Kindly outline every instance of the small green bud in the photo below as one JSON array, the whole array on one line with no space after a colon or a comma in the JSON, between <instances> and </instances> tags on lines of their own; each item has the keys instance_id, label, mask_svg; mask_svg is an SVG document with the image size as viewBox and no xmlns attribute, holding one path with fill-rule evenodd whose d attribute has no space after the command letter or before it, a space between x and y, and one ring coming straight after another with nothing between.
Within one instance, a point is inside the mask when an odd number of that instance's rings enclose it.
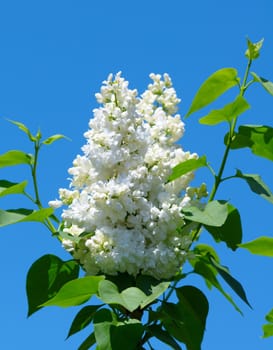
<instances>
[{"instance_id":1,"label":"small green bud","mask_svg":"<svg viewBox=\"0 0 273 350\"><path fill-rule=\"evenodd\" d=\"M261 39L259 42L253 43L248 39L247 38L247 42L248 48L245 53L245 55L248 59L253 60L258 58L260 54L260 51L262 47L264 39Z\"/></svg>"}]
</instances>

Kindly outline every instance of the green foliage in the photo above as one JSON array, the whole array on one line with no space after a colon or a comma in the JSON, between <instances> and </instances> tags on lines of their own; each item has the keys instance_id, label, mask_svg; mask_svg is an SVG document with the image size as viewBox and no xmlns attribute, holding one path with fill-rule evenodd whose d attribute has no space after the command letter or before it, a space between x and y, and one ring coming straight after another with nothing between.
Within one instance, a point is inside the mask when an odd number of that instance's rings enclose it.
<instances>
[{"instance_id":1,"label":"green foliage","mask_svg":"<svg viewBox=\"0 0 273 350\"><path fill-rule=\"evenodd\" d=\"M78 349L79 350L87 350L91 348L96 342L95 336L93 331L84 341L80 346Z\"/></svg>"},{"instance_id":2,"label":"green foliage","mask_svg":"<svg viewBox=\"0 0 273 350\"><path fill-rule=\"evenodd\" d=\"M72 280L64 284L53 298L40 305L43 306L58 306L63 307L76 306L81 304L87 301L94 295L98 293L99 284L104 278L104 276L88 276Z\"/></svg>"},{"instance_id":3,"label":"green foliage","mask_svg":"<svg viewBox=\"0 0 273 350\"><path fill-rule=\"evenodd\" d=\"M256 82L260 83L265 90L270 94L273 96L273 83L265 78L259 76L255 73L253 72L249 73L253 76L255 82Z\"/></svg>"},{"instance_id":4,"label":"green foliage","mask_svg":"<svg viewBox=\"0 0 273 350\"><path fill-rule=\"evenodd\" d=\"M167 290L170 285L170 282L162 282L154 286L151 286L151 290L149 294L142 302L140 306L142 308L144 308L151 304Z\"/></svg>"},{"instance_id":5,"label":"green foliage","mask_svg":"<svg viewBox=\"0 0 273 350\"><path fill-rule=\"evenodd\" d=\"M168 282L164 282L160 283L155 286L151 286L151 290L149 291L149 295L147 295L140 289L136 287L130 287L125 289L121 292L119 292L117 285L112 282L108 280L103 280L99 285L98 296L102 301L108 304L113 305L120 305L130 312L132 312L139 308L143 309L148 305L154 302L168 287L170 283Z\"/></svg>"},{"instance_id":6,"label":"green foliage","mask_svg":"<svg viewBox=\"0 0 273 350\"><path fill-rule=\"evenodd\" d=\"M17 121L15 121L8 119L8 121L15 125L21 130L25 133L26 133L29 138L29 139L31 142L35 142L37 139L37 135L36 137L33 135L32 134L28 128L22 123Z\"/></svg>"},{"instance_id":7,"label":"green foliage","mask_svg":"<svg viewBox=\"0 0 273 350\"><path fill-rule=\"evenodd\" d=\"M260 57L260 51L262 47L264 39L260 40L259 42L253 43L248 39L247 38L247 43L248 47L245 53L246 57L250 60L254 60Z\"/></svg>"},{"instance_id":8,"label":"green foliage","mask_svg":"<svg viewBox=\"0 0 273 350\"><path fill-rule=\"evenodd\" d=\"M13 166L21 164L26 164L31 165L33 162L33 157L29 154L25 154L27 153L17 150L11 150L1 155L0 156L0 168L3 167Z\"/></svg>"},{"instance_id":9,"label":"green foliage","mask_svg":"<svg viewBox=\"0 0 273 350\"><path fill-rule=\"evenodd\" d=\"M39 210L34 211L36 210L25 209L21 208L22 209L4 210L0 210L0 227L23 222L44 222L44 220L53 214L54 210L51 208L43 208Z\"/></svg>"},{"instance_id":10,"label":"green foliage","mask_svg":"<svg viewBox=\"0 0 273 350\"><path fill-rule=\"evenodd\" d=\"M210 257L214 257L214 261L220 261L216 253L212 247L202 244L194 247L195 258L190 260L191 265L194 267L194 273L198 274L198 275L202 276L205 281L208 288L210 289L214 287L231 303L238 312L242 314L242 312L236 304L230 295L224 290L217 277L218 275L218 271L212 263Z\"/></svg>"},{"instance_id":11,"label":"green foliage","mask_svg":"<svg viewBox=\"0 0 273 350\"><path fill-rule=\"evenodd\" d=\"M27 281L26 286L28 302L28 316L39 310L42 306L41 305L56 295L62 286L69 281L77 278L79 273L79 266L74 260L67 261L63 261L59 258L57 256L48 254L43 256L33 263L27 274Z\"/></svg>"},{"instance_id":12,"label":"green foliage","mask_svg":"<svg viewBox=\"0 0 273 350\"><path fill-rule=\"evenodd\" d=\"M15 183L5 180L0 180L0 197L1 197L12 194L23 194L26 186L27 185L27 181L24 181L20 183Z\"/></svg>"},{"instance_id":13,"label":"green foliage","mask_svg":"<svg viewBox=\"0 0 273 350\"><path fill-rule=\"evenodd\" d=\"M144 329L142 325L138 320L132 319L127 321L119 322L111 311L107 309L101 309L94 315L94 324L95 336L97 345L100 350L118 350L122 349L131 350L135 350L142 336Z\"/></svg>"},{"instance_id":14,"label":"green foliage","mask_svg":"<svg viewBox=\"0 0 273 350\"><path fill-rule=\"evenodd\" d=\"M222 122L226 122L230 123L240 115L250 108L250 106L247 102L243 97L239 95L234 101L226 105L221 109L217 110L213 110L207 115L199 119L200 124L211 125L215 125Z\"/></svg>"},{"instance_id":15,"label":"green foliage","mask_svg":"<svg viewBox=\"0 0 273 350\"><path fill-rule=\"evenodd\" d=\"M186 207L183 211L185 218L188 220L200 223L204 225L215 226L222 226L225 222L228 216L228 204L220 201L210 201L204 208L192 207Z\"/></svg>"},{"instance_id":16,"label":"green foliage","mask_svg":"<svg viewBox=\"0 0 273 350\"><path fill-rule=\"evenodd\" d=\"M162 314L161 319L164 326L170 335L187 345L187 350L201 350L201 346L209 307L208 302L204 294L198 289L192 286L184 286L175 290L179 301L176 304L167 302L162 304Z\"/></svg>"},{"instance_id":17,"label":"green foliage","mask_svg":"<svg viewBox=\"0 0 273 350\"><path fill-rule=\"evenodd\" d=\"M237 70L233 68L224 68L217 71L210 76L201 86L197 92L194 98L189 110L186 115L186 117L199 110L206 106L214 101L224 93L231 88L238 85L239 81L237 75Z\"/></svg>"},{"instance_id":18,"label":"green foliage","mask_svg":"<svg viewBox=\"0 0 273 350\"><path fill-rule=\"evenodd\" d=\"M273 203L273 194L258 174L245 174L238 168L235 175L223 177L225 171L230 150L248 148L256 155L273 161L273 128L265 125L241 125L237 128L238 117L249 109L250 105L243 96L246 90L254 83L260 84L269 94L273 95L273 83L253 72L249 73L251 62L259 57L263 41L253 43L248 39L246 54L248 62L242 83L235 68L223 68L212 74L201 86L197 92L185 117L187 117L212 103L227 91L236 86L239 90L237 98L220 109L212 110L198 121L202 124L213 126L225 121L228 125L228 132L224 138L225 150L217 173L204 155L197 159L190 159L175 166L167 182L173 181L202 167L207 167L213 175L214 183L208 201L197 206L187 206L182 212L186 226L177 227L177 232L191 231L193 241L189 248L192 252L189 262L193 270L188 273L179 272L168 281L158 280L153 277L140 274L134 277L126 273L119 273L114 276L91 276L79 277L80 264L74 260L64 261L54 255L49 254L42 257L31 265L27 277L28 317L45 306L54 306L67 307L80 305L95 297L104 304L85 305L76 315L68 332L67 338L88 327L92 328L88 337L83 341L77 350L86 350L95 345L97 350L145 350L146 345L153 349L148 340L155 338L176 350L184 349L179 343L185 344L187 350L200 350L204 334L209 307L207 299L201 290L184 284L184 280L190 272L196 274L202 278L209 289L216 288L233 306L238 312L243 313L221 284L220 279L245 303L251 307L242 284L232 276L228 268L222 265L214 248L208 245L196 242L201 239L202 227L212 236L216 242L223 242L234 251L239 247L249 250L252 254L273 257L273 238L264 236L242 244L242 225L239 210L227 201L217 199L218 189L227 179L238 178L246 182L252 192ZM10 121L26 134L34 149L33 155L17 150L12 150L0 155L0 168L25 164L29 166L33 188L33 197L26 192L27 180L17 183L6 180L0 180L0 197L17 194L26 196L36 208L0 210L0 227L16 223L33 221L43 223L50 231L52 235L60 240L72 238L62 231L63 223L56 227L59 222L52 208L45 208L41 202L37 182L37 170L39 151L43 145L50 145L56 141L66 137L61 134L55 134L43 140L40 129L35 136L22 122ZM263 326L264 337L273 336L273 309L265 316L268 323ZM75 238L74 243L79 243L84 234ZM253 79L248 82L250 73Z\"/></svg>"},{"instance_id":19,"label":"green foliage","mask_svg":"<svg viewBox=\"0 0 273 350\"><path fill-rule=\"evenodd\" d=\"M268 322L267 324L263 325L263 338L267 338L273 336L273 308L265 317Z\"/></svg>"},{"instance_id":20,"label":"green foliage","mask_svg":"<svg viewBox=\"0 0 273 350\"><path fill-rule=\"evenodd\" d=\"M53 135L49 137L45 140L42 143L42 144L49 145L58 140L65 138L67 139L67 137L61 134L57 134Z\"/></svg>"},{"instance_id":21,"label":"green foliage","mask_svg":"<svg viewBox=\"0 0 273 350\"><path fill-rule=\"evenodd\" d=\"M242 229L241 220L239 212L235 207L228 203L227 205L228 211L228 215L225 221L222 226L215 226L205 225L206 230L212 235L216 242L225 242L229 248L233 250L237 250L237 246L242 240Z\"/></svg>"},{"instance_id":22,"label":"green foliage","mask_svg":"<svg viewBox=\"0 0 273 350\"><path fill-rule=\"evenodd\" d=\"M273 257L273 237L270 237L262 236L252 241L240 244L239 245L240 248L244 248L248 250L253 254L270 257Z\"/></svg>"},{"instance_id":23,"label":"green foliage","mask_svg":"<svg viewBox=\"0 0 273 350\"><path fill-rule=\"evenodd\" d=\"M117 287L114 283L107 280L105 280L100 283L98 293L99 298L104 302L108 304L117 304L122 306L128 311L132 312L138 308L145 299L146 295L139 289L135 287L130 287L124 290L120 294Z\"/></svg>"},{"instance_id":24,"label":"green foliage","mask_svg":"<svg viewBox=\"0 0 273 350\"><path fill-rule=\"evenodd\" d=\"M162 328L160 325L154 324L147 328L151 335L171 347L171 349L178 350L182 350L182 349L178 343L176 341L170 334L170 333L163 329Z\"/></svg>"},{"instance_id":25,"label":"green foliage","mask_svg":"<svg viewBox=\"0 0 273 350\"><path fill-rule=\"evenodd\" d=\"M90 305L83 307L77 314L74 319L69 330L67 338L76 333L80 331L89 325L93 320L94 316L96 312L101 306L102 305Z\"/></svg>"},{"instance_id":26,"label":"green foliage","mask_svg":"<svg viewBox=\"0 0 273 350\"><path fill-rule=\"evenodd\" d=\"M190 159L177 165L172 169L172 173L169 178L168 180L169 182L174 180L188 173L188 172L196 170L201 167L207 166L207 163L206 156L203 156L197 159Z\"/></svg>"},{"instance_id":27,"label":"green foliage","mask_svg":"<svg viewBox=\"0 0 273 350\"><path fill-rule=\"evenodd\" d=\"M270 202L273 203L273 195L268 186L264 183L259 175L255 174L243 174L238 168L235 177L237 177L245 180L249 186L252 191L253 192L259 195Z\"/></svg>"},{"instance_id":28,"label":"green foliage","mask_svg":"<svg viewBox=\"0 0 273 350\"><path fill-rule=\"evenodd\" d=\"M213 257L210 256L209 259L211 262L213 266L214 266L221 276L226 282L243 301L250 307L252 307L251 306L248 300L245 292L243 287L240 282L237 281L230 273L227 267L225 267L216 262Z\"/></svg>"},{"instance_id":29,"label":"green foliage","mask_svg":"<svg viewBox=\"0 0 273 350\"><path fill-rule=\"evenodd\" d=\"M236 149L243 148L247 147L251 149L252 153L261 157L263 157L273 161L273 128L269 126L261 125L240 125L238 132L234 134L231 145L231 149ZM224 141L227 142L227 136Z\"/></svg>"}]
</instances>

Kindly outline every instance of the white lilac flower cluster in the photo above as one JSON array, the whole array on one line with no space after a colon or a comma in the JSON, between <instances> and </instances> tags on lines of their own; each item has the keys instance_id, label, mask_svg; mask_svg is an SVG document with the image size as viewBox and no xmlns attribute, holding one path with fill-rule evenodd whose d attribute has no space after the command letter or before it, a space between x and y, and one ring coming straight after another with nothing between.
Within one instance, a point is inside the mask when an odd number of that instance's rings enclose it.
<instances>
[{"instance_id":1,"label":"white lilac flower cluster","mask_svg":"<svg viewBox=\"0 0 273 350\"><path fill-rule=\"evenodd\" d=\"M139 98L136 90L130 90L119 72L116 76L110 75L96 96L97 100L102 106L94 111L94 116L89 123L90 128L84 135L88 142L82 147L83 155L78 155L69 171L72 178L69 190L59 189L60 201L50 201L51 206L67 205L67 209L63 210L62 217L66 235L62 245L81 263L87 274L101 273L114 275L120 272L126 272L132 275L142 274L154 276L159 279L172 277L177 273L186 259L191 241L190 228L185 226L182 209L206 194L205 184L198 188L189 188L188 185L193 176L192 171L174 181L167 183L174 166L189 159L198 157L185 151L175 143L184 134L184 124L176 113L179 100L168 75L164 74L163 79L160 75L150 74L152 82Z\"/></svg>"}]
</instances>

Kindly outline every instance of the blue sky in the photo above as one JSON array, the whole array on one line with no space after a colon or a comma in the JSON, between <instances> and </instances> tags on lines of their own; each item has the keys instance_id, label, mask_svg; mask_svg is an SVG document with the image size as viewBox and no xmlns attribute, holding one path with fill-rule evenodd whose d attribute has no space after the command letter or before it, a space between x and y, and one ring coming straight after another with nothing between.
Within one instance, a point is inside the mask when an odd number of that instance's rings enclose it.
<instances>
[{"instance_id":1,"label":"blue sky","mask_svg":"<svg viewBox=\"0 0 273 350\"><path fill-rule=\"evenodd\" d=\"M273 4L271 0L189 1L180 0L98 1L87 0L73 1L28 1L11 0L0 3L0 116L1 154L10 149L31 150L24 135L3 118L8 118L24 122L34 133L39 127L45 137L58 133L66 134L72 141L63 140L42 151L39 172L39 179L43 202L56 198L58 188L68 186L67 171L84 142L82 134L86 129L93 110L97 105L94 96L109 73L121 71L130 82L130 86L142 92L149 82L148 74L169 72L181 101L180 115L185 114L198 87L212 73L221 67L236 67L242 77L246 63L244 55L247 35L253 42L265 38L261 58L253 64L252 70L273 81L273 27L272 22ZM25 280L27 272L34 260L47 253L55 254L64 259L70 258L44 228L38 225L22 224L1 229L0 238L2 261L0 269L2 282L0 292L0 347L9 350L21 348L33 349L76 349L87 333L76 335L65 342L66 335L77 308L69 309L47 308L27 319L27 304L25 292ZM232 253L221 244L216 246L223 264L229 266L233 275L243 283L254 309L250 310L234 296L244 313L242 318L217 291L209 291L197 276L187 281L202 289L210 301L210 311L202 350L227 350L231 349L266 350L272 349L273 339L261 339L264 316L273 306L273 263L271 259L253 256L242 250ZM224 185L218 194L218 199L228 199L240 210L244 231L244 242L262 235L273 236L272 221L273 208L271 204L249 192L245 184L236 179ZM198 124L198 117L205 115L203 111L186 120L186 133L181 142L184 148L201 155L206 154L211 163L217 168L223 152L222 138L226 130L225 126L207 127ZM231 153L227 174L232 174L237 167L246 173L259 173L267 184L273 189L273 164L266 160L256 158L247 150ZM273 115L273 98L256 85L246 95L253 108L242 117L243 123L272 125ZM29 177L24 165L17 168L1 169L0 177L15 181L20 181ZM28 206L16 197L1 201L0 208ZM211 180L207 170L200 170L196 176L196 184L205 181L211 186ZM205 232L201 241L214 244ZM165 347L158 345L158 350Z\"/></svg>"}]
</instances>

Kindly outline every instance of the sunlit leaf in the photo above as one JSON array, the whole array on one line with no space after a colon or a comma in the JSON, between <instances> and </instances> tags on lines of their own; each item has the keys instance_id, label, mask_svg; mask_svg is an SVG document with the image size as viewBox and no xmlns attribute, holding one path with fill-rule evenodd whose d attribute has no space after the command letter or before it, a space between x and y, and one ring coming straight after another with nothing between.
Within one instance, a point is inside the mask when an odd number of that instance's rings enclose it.
<instances>
[{"instance_id":1,"label":"sunlit leaf","mask_svg":"<svg viewBox=\"0 0 273 350\"><path fill-rule=\"evenodd\" d=\"M228 204L226 203L222 203L219 201L210 201L203 209L201 209L197 207L189 206L191 207L186 207L183 209L183 213L186 219L192 221L211 226L222 226L225 222L227 218L228 214Z\"/></svg>"},{"instance_id":2,"label":"sunlit leaf","mask_svg":"<svg viewBox=\"0 0 273 350\"><path fill-rule=\"evenodd\" d=\"M207 244L202 244L204 243L200 244L199 244L194 247L194 253L197 257L198 256L206 257L207 255L212 256L213 256L214 260L218 262L220 261L219 257L217 253L213 247Z\"/></svg>"},{"instance_id":3,"label":"sunlit leaf","mask_svg":"<svg viewBox=\"0 0 273 350\"><path fill-rule=\"evenodd\" d=\"M32 164L33 160L31 155L25 153L19 150L11 150L1 155L0 156L0 168L3 167L13 166L21 164Z\"/></svg>"},{"instance_id":4,"label":"sunlit leaf","mask_svg":"<svg viewBox=\"0 0 273 350\"><path fill-rule=\"evenodd\" d=\"M17 121L12 121L14 120L6 119L10 122L15 125L21 130L28 135L28 136L30 140L30 141L34 142L36 141L36 137L35 136L31 134L30 130L22 123Z\"/></svg>"},{"instance_id":5,"label":"sunlit leaf","mask_svg":"<svg viewBox=\"0 0 273 350\"><path fill-rule=\"evenodd\" d=\"M201 167L207 166L207 163L206 156L203 156L197 159L190 159L183 162L177 165L172 169L172 173L168 179L168 182L172 181L184 175Z\"/></svg>"},{"instance_id":6,"label":"sunlit leaf","mask_svg":"<svg viewBox=\"0 0 273 350\"><path fill-rule=\"evenodd\" d=\"M99 284L104 278L104 276L88 276L80 278L68 282L64 285L62 287L54 297L41 305L42 306L55 306L66 307L79 305L89 300L92 296L98 292L98 288Z\"/></svg>"},{"instance_id":7,"label":"sunlit leaf","mask_svg":"<svg viewBox=\"0 0 273 350\"><path fill-rule=\"evenodd\" d=\"M273 238L271 237L262 236L252 241L240 244L239 243L239 247L244 248L248 250L253 254L270 257L273 257Z\"/></svg>"},{"instance_id":8,"label":"sunlit leaf","mask_svg":"<svg viewBox=\"0 0 273 350\"><path fill-rule=\"evenodd\" d=\"M144 299L141 303L140 305L142 309L146 307L148 305L153 302L166 291L170 284L170 282L163 282L151 287L152 293Z\"/></svg>"},{"instance_id":9,"label":"sunlit leaf","mask_svg":"<svg viewBox=\"0 0 273 350\"><path fill-rule=\"evenodd\" d=\"M147 297L139 288L134 287L130 287L124 290L120 293L117 286L113 282L105 280L100 283L99 288L98 295L100 299L104 302L108 304L117 304L122 306L131 312L137 309Z\"/></svg>"},{"instance_id":10,"label":"sunlit leaf","mask_svg":"<svg viewBox=\"0 0 273 350\"><path fill-rule=\"evenodd\" d=\"M265 317L267 321L273 323L273 308Z\"/></svg>"},{"instance_id":11,"label":"sunlit leaf","mask_svg":"<svg viewBox=\"0 0 273 350\"><path fill-rule=\"evenodd\" d=\"M194 98L190 108L186 115L186 117L195 112L206 106L215 100L225 92L229 89L238 84L237 70L233 68L224 68L217 71L210 76L201 86L197 92Z\"/></svg>"},{"instance_id":12,"label":"sunlit leaf","mask_svg":"<svg viewBox=\"0 0 273 350\"><path fill-rule=\"evenodd\" d=\"M237 169L235 177L237 177L245 180L249 186L252 191L272 203L273 203L273 195L268 186L264 183L259 175L255 174L244 174L238 169Z\"/></svg>"},{"instance_id":13,"label":"sunlit leaf","mask_svg":"<svg viewBox=\"0 0 273 350\"><path fill-rule=\"evenodd\" d=\"M273 336L273 309L265 316L266 320L270 323L263 325L263 338L267 338Z\"/></svg>"},{"instance_id":14,"label":"sunlit leaf","mask_svg":"<svg viewBox=\"0 0 273 350\"><path fill-rule=\"evenodd\" d=\"M234 101L226 105L221 109L216 110L212 110L209 114L199 119L200 124L210 125L214 125L218 124L222 122L227 122L229 123L250 108L250 106L246 100L241 96L238 96Z\"/></svg>"},{"instance_id":15,"label":"sunlit leaf","mask_svg":"<svg viewBox=\"0 0 273 350\"><path fill-rule=\"evenodd\" d=\"M43 208L39 210L32 210L26 209L20 208L22 209L1 210L0 211L0 227L5 226L12 224L24 222L42 222L51 215L54 211L52 208Z\"/></svg>"},{"instance_id":16,"label":"sunlit leaf","mask_svg":"<svg viewBox=\"0 0 273 350\"><path fill-rule=\"evenodd\" d=\"M251 74L256 82L260 83L267 92L273 96L273 83L270 81L264 78L257 75L257 74L253 72L249 73Z\"/></svg>"},{"instance_id":17,"label":"sunlit leaf","mask_svg":"<svg viewBox=\"0 0 273 350\"><path fill-rule=\"evenodd\" d=\"M269 126L261 125L241 125L237 133L235 133L234 137L231 144L231 149L236 149L240 148L249 147L254 154L268 159L273 161L273 128ZM227 142L227 136L224 141Z\"/></svg>"},{"instance_id":18,"label":"sunlit leaf","mask_svg":"<svg viewBox=\"0 0 273 350\"><path fill-rule=\"evenodd\" d=\"M10 182L6 180L0 180L0 197L1 197L12 194L20 194L24 193L24 190L27 184L27 181L24 181L20 183L16 183Z\"/></svg>"},{"instance_id":19,"label":"sunlit leaf","mask_svg":"<svg viewBox=\"0 0 273 350\"><path fill-rule=\"evenodd\" d=\"M248 300L245 292L243 287L239 281L238 281L232 276L227 268L221 265L212 258L214 257L210 257L210 260L213 265L217 270L221 276L229 285L240 298L251 308L252 308Z\"/></svg>"},{"instance_id":20,"label":"sunlit leaf","mask_svg":"<svg viewBox=\"0 0 273 350\"><path fill-rule=\"evenodd\" d=\"M226 243L228 247L233 250L237 250L238 245L242 240L242 229L241 220L239 212L235 207L228 203L227 205L228 211L228 215L223 225L219 227L213 226L205 225L206 230L211 233L214 239L218 242L222 241Z\"/></svg>"},{"instance_id":21,"label":"sunlit leaf","mask_svg":"<svg viewBox=\"0 0 273 350\"><path fill-rule=\"evenodd\" d=\"M53 135L49 137L45 140L42 143L46 145L49 145L58 140L65 138L67 138L67 137L61 134L57 134Z\"/></svg>"},{"instance_id":22,"label":"sunlit leaf","mask_svg":"<svg viewBox=\"0 0 273 350\"><path fill-rule=\"evenodd\" d=\"M262 47L264 39L261 39L259 42L253 43L248 39L247 38L247 42L248 48L245 53L245 55L248 59L253 60L258 58L260 54L260 51Z\"/></svg>"},{"instance_id":23,"label":"sunlit leaf","mask_svg":"<svg viewBox=\"0 0 273 350\"><path fill-rule=\"evenodd\" d=\"M263 330L263 338L267 338L273 336L273 324L266 324L262 326Z\"/></svg>"},{"instance_id":24,"label":"sunlit leaf","mask_svg":"<svg viewBox=\"0 0 273 350\"><path fill-rule=\"evenodd\" d=\"M29 316L40 309L42 304L55 296L62 286L69 281L78 278L79 268L78 263L72 260L68 261L63 261L55 255L48 255L43 256L33 263L28 272L26 286L28 302L28 316Z\"/></svg>"},{"instance_id":25,"label":"sunlit leaf","mask_svg":"<svg viewBox=\"0 0 273 350\"><path fill-rule=\"evenodd\" d=\"M94 317L95 313L101 306L102 305L90 305L83 307L77 314L74 319L69 330L67 338L76 333L80 331L89 325L92 321Z\"/></svg>"}]
</instances>

